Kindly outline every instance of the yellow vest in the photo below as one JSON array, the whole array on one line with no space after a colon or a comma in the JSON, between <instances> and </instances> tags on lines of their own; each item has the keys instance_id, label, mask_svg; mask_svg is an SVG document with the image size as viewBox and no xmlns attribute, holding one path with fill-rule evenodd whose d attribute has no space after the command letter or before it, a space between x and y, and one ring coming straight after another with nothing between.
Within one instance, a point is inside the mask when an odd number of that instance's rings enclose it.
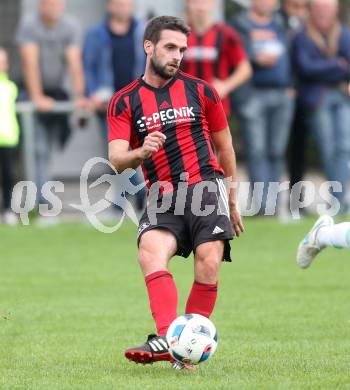
<instances>
[{"instance_id":1,"label":"yellow vest","mask_svg":"<svg viewBox=\"0 0 350 390\"><path fill-rule=\"evenodd\" d=\"M19 140L19 127L16 115L16 100L18 92L17 86L13 82L9 80L7 74L3 73L0 73L0 147L12 147L17 145Z\"/></svg>"}]
</instances>

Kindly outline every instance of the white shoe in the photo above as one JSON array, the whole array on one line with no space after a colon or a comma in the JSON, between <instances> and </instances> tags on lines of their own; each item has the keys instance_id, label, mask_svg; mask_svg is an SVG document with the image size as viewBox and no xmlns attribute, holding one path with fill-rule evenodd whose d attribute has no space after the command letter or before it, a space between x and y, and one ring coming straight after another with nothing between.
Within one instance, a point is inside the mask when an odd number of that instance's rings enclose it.
<instances>
[{"instance_id":1,"label":"white shoe","mask_svg":"<svg viewBox=\"0 0 350 390\"><path fill-rule=\"evenodd\" d=\"M318 246L317 241L317 233L321 227L330 226L334 224L334 221L332 217L326 215L320 217L316 222L312 228L301 242L298 248L296 261L299 266L304 269L309 267L316 256L322 251L323 247Z\"/></svg>"},{"instance_id":2,"label":"white shoe","mask_svg":"<svg viewBox=\"0 0 350 390\"><path fill-rule=\"evenodd\" d=\"M3 223L10 226L14 226L18 224L18 216L14 212L10 210L6 210L3 214Z\"/></svg>"}]
</instances>

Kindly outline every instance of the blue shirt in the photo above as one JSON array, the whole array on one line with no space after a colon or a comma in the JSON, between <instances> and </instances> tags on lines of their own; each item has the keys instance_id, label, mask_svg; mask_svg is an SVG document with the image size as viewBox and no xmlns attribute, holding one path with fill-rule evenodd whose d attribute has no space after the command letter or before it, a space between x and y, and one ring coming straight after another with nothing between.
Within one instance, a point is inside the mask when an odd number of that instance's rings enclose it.
<instances>
[{"instance_id":1,"label":"blue shirt","mask_svg":"<svg viewBox=\"0 0 350 390\"><path fill-rule=\"evenodd\" d=\"M112 65L114 80L114 87L115 91L120 90L133 81L134 77L133 71L135 63L134 35L135 26L135 22L133 21L128 32L124 35L116 35L110 31L111 38L112 44Z\"/></svg>"},{"instance_id":2,"label":"blue shirt","mask_svg":"<svg viewBox=\"0 0 350 390\"><path fill-rule=\"evenodd\" d=\"M254 72L253 76L254 84L259 87L285 87L289 85L291 81L291 75L290 60L288 50L288 45L286 33L273 22L265 25L257 24L250 20L251 26L250 35ZM276 64L270 67L262 67L255 63L254 64L254 59L257 55L262 54L269 54L277 56L277 60Z\"/></svg>"}]
</instances>

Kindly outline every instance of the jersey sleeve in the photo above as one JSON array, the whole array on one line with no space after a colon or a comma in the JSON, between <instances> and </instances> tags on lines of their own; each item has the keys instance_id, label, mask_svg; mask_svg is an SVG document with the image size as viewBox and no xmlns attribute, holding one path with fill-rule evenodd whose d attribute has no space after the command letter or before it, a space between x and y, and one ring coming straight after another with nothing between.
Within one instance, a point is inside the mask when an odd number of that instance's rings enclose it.
<instances>
[{"instance_id":1,"label":"jersey sleeve","mask_svg":"<svg viewBox=\"0 0 350 390\"><path fill-rule=\"evenodd\" d=\"M69 16L69 19L67 16L66 31L67 37L66 46L69 47L82 47L83 35L82 27L81 26L78 19L72 18L74 17Z\"/></svg>"},{"instance_id":2,"label":"jersey sleeve","mask_svg":"<svg viewBox=\"0 0 350 390\"><path fill-rule=\"evenodd\" d=\"M236 66L244 60L245 60L247 56L246 55L245 50L239 36L238 35L232 28L228 28L226 34L226 41L225 43L226 47L226 51L228 55L229 61L230 64L235 67Z\"/></svg>"},{"instance_id":3,"label":"jersey sleeve","mask_svg":"<svg viewBox=\"0 0 350 390\"><path fill-rule=\"evenodd\" d=\"M122 139L130 142L131 136L131 117L129 104L125 97L121 96L117 96L112 98L109 104L107 112L108 134L108 142L118 139Z\"/></svg>"},{"instance_id":4,"label":"jersey sleeve","mask_svg":"<svg viewBox=\"0 0 350 390\"><path fill-rule=\"evenodd\" d=\"M217 132L225 129L228 125L227 118L220 98L217 92L214 87L205 84L204 89L205 114L208 122L209 132Z\"/></svg>"},{"instance_id":5,"label":"jersey sleeve","mask_svg":"<svg viewBox=\"0 0 350 390\"><path fill-rule=\"evenodd\" d=\"M19 46L25 45L30 43L39 44L38 33L37 35L37 30L34 19L30 17L25 19L24 19L20 22L15 35L15 43Z\"/></svg>"}]
</instances>

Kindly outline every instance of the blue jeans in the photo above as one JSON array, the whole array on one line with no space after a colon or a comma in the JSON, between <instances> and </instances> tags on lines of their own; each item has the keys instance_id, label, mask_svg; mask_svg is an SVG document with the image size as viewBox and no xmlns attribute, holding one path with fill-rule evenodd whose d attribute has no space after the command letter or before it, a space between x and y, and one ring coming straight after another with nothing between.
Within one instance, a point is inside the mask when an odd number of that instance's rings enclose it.
<instances>
[{"instance_id":1,"label":"blue jeans","mask_svg":"<svg viewBox=\"0 0 350 390\"><path fill-rule=\"evenodd\" d=\"M279 182L285 167L286 155L286 150L290 132L290 127L294 109L294 98L289 95L286 89L261 89L255 88L251 97L239 110L240 123L243 132L243 136L249 179L253 186L255 182L260 182L264 183L264 189L262 203L262 211L266 207L267 193L269 182Z\"/></svg>"},{"instance_id":2,"label":"blue jeans","mask_svg":"<svg viewBox=\"0 0 350 390\"><path fill-rule=\"evenodd\" d=\"M35 139L35 161L36 167L35 180L37 188L37 204L47 204L48 202L42 195L41 191L44 184L52 179L49 168L52 160L52 155L55 147L59 146L63 147L62 139L62 135L69 130L67 129L68 123L68 116L63 114L58 114L54 115L50 114L36 114L35 119L35 127L34 131Z\"/></svg>"},{"instance_id":3,"label":"blue jeans","mask_svg":"<svg viewBox=\"0 0 350 390\"><path fill-rule=\"evenodd\" d=\"M330 89L325 92L321 103L316 110L312 110L308 118L310 129L316 140L319 149L321 161L327 180L332 181L337 181L342 184L343 191L339 193L334 193L334 195L339 201L341 206L345 207L345 198L347 186L349 181L350 137L350 105L349 98L345 96L342 92L336 89Z\"/></svg>"}]
</instances>

